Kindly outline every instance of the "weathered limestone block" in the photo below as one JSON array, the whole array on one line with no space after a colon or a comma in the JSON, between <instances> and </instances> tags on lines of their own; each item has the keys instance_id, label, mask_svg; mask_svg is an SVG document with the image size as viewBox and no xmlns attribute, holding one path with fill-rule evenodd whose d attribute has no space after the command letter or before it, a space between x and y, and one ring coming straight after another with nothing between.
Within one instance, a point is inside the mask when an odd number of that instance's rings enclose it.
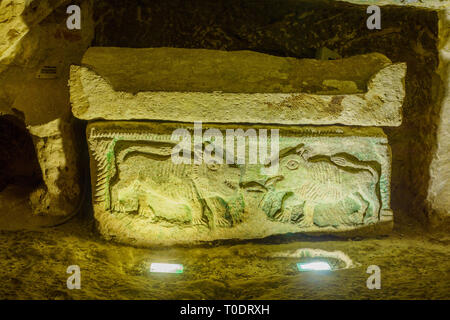
<instances>
[{"instance_id":1,"label":"weathered limestone block","mask_svg":"<svg viewBox=\"0 0 450 320\"><path fill-rule=\"evenodd\" d=\"M130 120L147 119L177 121L198 121L220 123L254 123L327 125L336 124L371 126L399 126L402 120L401 109L405 93L404 84L406 65L402 63L393 64L383 55L373 54L332 61L322 61L307 59L282 58L248 51L229 52L209 50L165 48L137 49L123 48L90 48L85 55L81 66L71 66L70 89L73 114L80 119Z\"/></svg>"},{"instance_id":2,"label":"weathered limestone block","mask_svg":"<svg viewBox=\"0 0 450 320\"><path fill-rule=\"evenodd\" d=\"M30 201L32 208L34 214L64 216L73 214L80 202L80 188L79 173L77 159L77 155L74 144L74 136L72 127L61 119L57 119L46 124L37 126L29 126L28 129L32 136L42 173L43 177L44 185L35 190L30 196Z\"/></svg>"},{"instance_id":3,"label":"weathered limestone block","mask_svg":"<svg viewBox=\"0 0 450 320\"><path fill-rule=\"evenodd\" d=\"M202 129L218 129L213 137L204 132L200 145L194 138L187 144L190 150L185 157L190 163L175 163L173 158L181 139L173 134L175 129L185 128L190 136L193 132L193 125L174 123L136 122L91 122L87 129L91 160L91 174L93 189L94 211L101 232L106 238L137 245L170 245L222 239L238 239L259 238L277 234L300 232L317 234L330 233L349 235L387 232L392 226L393 219L390 207L390 151L386 137L380 128L318 127L283 127L279 129L279 139L274 133L275 127L245 126L244 130L252 129L259 130L259 141L246 139L244 156L237 151L238 144L223 143L227 129L239 129L234 125L212 125ZM267 147L272 153L278 141L279 165L268 168L268 161L250 162L250 155L261 148L261 129L268 129ZM200 159L198 152L205 155L209 147L213 146L214 156L223 155L224 160L231 153L229 164L218 161L194 161Z\"/></svg>"}]
</instances>

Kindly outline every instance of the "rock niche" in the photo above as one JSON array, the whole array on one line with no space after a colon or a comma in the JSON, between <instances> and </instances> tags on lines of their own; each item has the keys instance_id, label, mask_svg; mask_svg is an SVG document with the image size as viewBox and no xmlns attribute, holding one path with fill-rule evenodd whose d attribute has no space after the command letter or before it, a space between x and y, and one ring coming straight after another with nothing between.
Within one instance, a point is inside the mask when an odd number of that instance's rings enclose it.
<instances>
[{"instance_id":1,"label":"rock niche","mask_svg":"<svg viewBox=\"0 0 450 320\"><path fill-rule=\"evenodd\" d=\"M198 49L156 48L143 49L92 47L85 54L80 66L71 66L70 89L73 115L88 122L87 135L91 161L91 172L94 212L100 231L105 238L140 246L186 244L223 239L248 239L288 233L331 234L346 236L382 234L389 232L393 225L393 214L390 205L391 156L388 140L381 127L401 125L406 67L405 63L393 63L383 55L376 53L329 61L277 57L249 51L230 52Z\"/></svg>"}]
</instances>

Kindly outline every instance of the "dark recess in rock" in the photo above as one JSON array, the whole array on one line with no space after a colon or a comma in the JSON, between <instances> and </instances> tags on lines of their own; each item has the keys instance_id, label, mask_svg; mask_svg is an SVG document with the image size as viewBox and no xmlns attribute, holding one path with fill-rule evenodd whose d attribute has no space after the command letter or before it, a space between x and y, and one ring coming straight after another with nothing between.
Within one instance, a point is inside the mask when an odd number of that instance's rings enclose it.
<instances>
[{"instance_id":1,"label":"dark recess in rock","mask_svg":"<svg viewBox=\"0 0 450 320\"><path fill-rule=\"evenodd\" d=\"M42 176L41 171L31 137L22 121L14 116L0 116L0 192L10 184L28 187L36 187L42 180Z\"/></svg>"}]
</instances>

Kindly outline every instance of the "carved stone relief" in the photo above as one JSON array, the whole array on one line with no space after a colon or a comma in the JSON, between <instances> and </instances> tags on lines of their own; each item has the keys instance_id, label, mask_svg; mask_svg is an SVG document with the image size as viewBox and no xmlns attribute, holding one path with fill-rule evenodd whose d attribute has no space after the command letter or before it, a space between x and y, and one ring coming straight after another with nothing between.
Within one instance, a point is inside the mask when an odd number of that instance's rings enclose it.
<instances>
[{"instance_id":1,"label":"carved stone relief","mask_svg":"<svg viewBox=\"0 0 450 320\"><path fill-rule=\"evenodd\" d=\"M102 233L108 238L116 238L123 242L145 245L184 243L233 238L256 238L276 234L296 232L321 233L339 233L370 227L390 228L392 221L392 214L389 207L390 175L390 153L386 138L381 129L373 128L311 127L287 127L280 130L279 143L279 163L276 170L267 170L267 164L250 164L248 158L251 141L246 139L246 161L230 163L208 162L175 164L172 159L173 149L180 141L173 139L171 134L181 124L122 122L94 122L88 126L88 139L91 152L94 205L95 213ZM217 125L204 129L213 128L225 132L225 126ZM188 124L182 126L192 133L192 127ZM221 155L232 151L222 148ZM196 149L188 156L194 158Z\"/></svg>"}]
</instances>

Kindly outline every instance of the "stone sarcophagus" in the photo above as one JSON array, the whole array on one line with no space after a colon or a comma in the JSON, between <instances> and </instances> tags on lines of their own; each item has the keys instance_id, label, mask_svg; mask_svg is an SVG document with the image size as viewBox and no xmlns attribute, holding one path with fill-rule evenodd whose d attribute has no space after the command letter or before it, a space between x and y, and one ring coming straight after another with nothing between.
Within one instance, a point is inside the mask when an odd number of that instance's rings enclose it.
<instances>
[{"instance_id":1,"label":"stone sarcophagus","mask_svg":"<svg viewBox=\"0 0 450 320\"><path fill-rule=\"evenodd\" d=\"M401 108L404 95L405 64L393 64L383 55L373 54L332 61L304 60L274 57L257 53L164 48L155 49L91 48L86 53L81 66L72 66L70 85L74 116L88 121L87 134L90 153L94 211L101 232L106 238L137 245L161 245L191 243L221 239L247 239L289 233L360 235L386 233L392 228L393 216L390 206L391 157L387 138L380 126L398 126L401 122Z\"/></svg>"}]
</instances>

